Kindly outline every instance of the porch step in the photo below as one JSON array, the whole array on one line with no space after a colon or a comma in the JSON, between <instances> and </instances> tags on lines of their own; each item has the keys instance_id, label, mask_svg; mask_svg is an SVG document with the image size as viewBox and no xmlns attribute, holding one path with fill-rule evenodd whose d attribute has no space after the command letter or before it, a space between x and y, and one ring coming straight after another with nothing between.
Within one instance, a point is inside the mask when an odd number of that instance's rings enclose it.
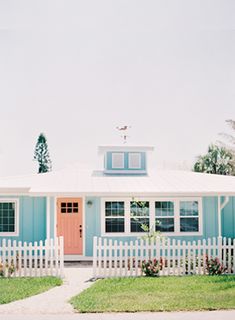
<instances>
[{"instance_id":1,"label":"porch step","mask_svg":"<svg viewBox=\"0 0 235 320\"><path fill-rule=\"evenodd\" d=\"M92 261L90 260L86 260L88 261L66 261L64 262L64 266L67 268L71 267L75 268L73 267L91 267L92 265Z\"/></svg>"}]
</instances>

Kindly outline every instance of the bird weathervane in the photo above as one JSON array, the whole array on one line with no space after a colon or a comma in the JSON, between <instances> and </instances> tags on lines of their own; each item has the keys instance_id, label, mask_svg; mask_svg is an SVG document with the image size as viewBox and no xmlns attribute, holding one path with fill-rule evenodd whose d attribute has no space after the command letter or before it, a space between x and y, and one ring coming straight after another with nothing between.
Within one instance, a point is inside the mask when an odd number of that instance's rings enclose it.
<instances>
[{"instance_id":1,"label":"bird weathervane","mask_svg":"<svg viewBox=\"0 0 235 320\"><path fill-rule=\"evenodd\" d=\"M126 126L119 126L115 128L121 133L121 137L123 140L124 145L126 142L127 144L127 138L129 137L127 133L129 131L127 130L131 128L131 126L124 125Z\"/></svg>"}]
</instances>

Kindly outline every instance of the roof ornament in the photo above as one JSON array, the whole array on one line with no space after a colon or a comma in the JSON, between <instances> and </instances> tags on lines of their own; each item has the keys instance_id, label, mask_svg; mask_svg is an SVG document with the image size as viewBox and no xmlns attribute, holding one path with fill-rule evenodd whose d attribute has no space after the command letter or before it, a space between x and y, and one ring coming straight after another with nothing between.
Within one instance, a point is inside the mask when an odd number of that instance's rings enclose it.
<instances>
[{"instance_id":1,"label":"roof ornament","mask_svg":"<svg viewBox=\"0 0 235 320\"><path fill-rule=\"evenodd\" d=\"M121 137L123 140L123 144L126 144L127 142L127 138L129 138L129 135L127 133L129 128L130 130L131 126L124 125L126 126L119 126L115 128L121 133Z\"/></svg>"}]
</instances>

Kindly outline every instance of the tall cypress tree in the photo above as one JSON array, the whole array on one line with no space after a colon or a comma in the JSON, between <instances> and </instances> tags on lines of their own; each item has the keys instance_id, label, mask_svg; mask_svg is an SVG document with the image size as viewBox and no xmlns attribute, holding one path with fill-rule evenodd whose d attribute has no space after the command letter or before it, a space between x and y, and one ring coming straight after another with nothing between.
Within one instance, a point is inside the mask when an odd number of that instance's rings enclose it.
<instances>
[{"instance_id":1,"label":"tall cypress tree","mask_svg":"<svg viewBox=\"0 0 235 320\"><path fill-rule=\"evenodd\" d=\"M42 133L40 133L35 147L34 156L34 160L37 160L38 162L39 167L38 169L38 173L43 173L48 172L52 170L52 165L49 153L47 141L46 136Z\"/></svg>"}]
</instances>

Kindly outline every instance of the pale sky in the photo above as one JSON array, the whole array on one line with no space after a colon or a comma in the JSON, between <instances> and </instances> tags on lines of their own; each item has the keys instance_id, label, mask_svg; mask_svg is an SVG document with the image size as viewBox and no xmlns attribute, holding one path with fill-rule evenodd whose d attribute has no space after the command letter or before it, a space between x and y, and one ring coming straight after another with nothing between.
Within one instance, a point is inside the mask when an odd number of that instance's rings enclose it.
<instances>
[{"instance_id":1,"label":"pale sky","mask_svg":"<svg viewBox=\"0 0 235 320\"><path fill-rule=\"evenodd\" d=\"M102 162L97 156L97 145L120 144L121 140L115 129L117 125L127 124L132 126L130 133L130 143L137 144L152 145L156 148L151 162L158 166L168 163L193 163L196 156L206 151L208 144L219 139L218 132L229 131L225 119L235 119L235 0L184 0L141 0L92 0L64 0L27 0L0 0L0 176L29 174L37 171L36 164L32 161L34 148L39 133L44 132L47 137L54 170L62 168L75 162L87 163L97 168Z\"/></svg>"}]
</instances>

